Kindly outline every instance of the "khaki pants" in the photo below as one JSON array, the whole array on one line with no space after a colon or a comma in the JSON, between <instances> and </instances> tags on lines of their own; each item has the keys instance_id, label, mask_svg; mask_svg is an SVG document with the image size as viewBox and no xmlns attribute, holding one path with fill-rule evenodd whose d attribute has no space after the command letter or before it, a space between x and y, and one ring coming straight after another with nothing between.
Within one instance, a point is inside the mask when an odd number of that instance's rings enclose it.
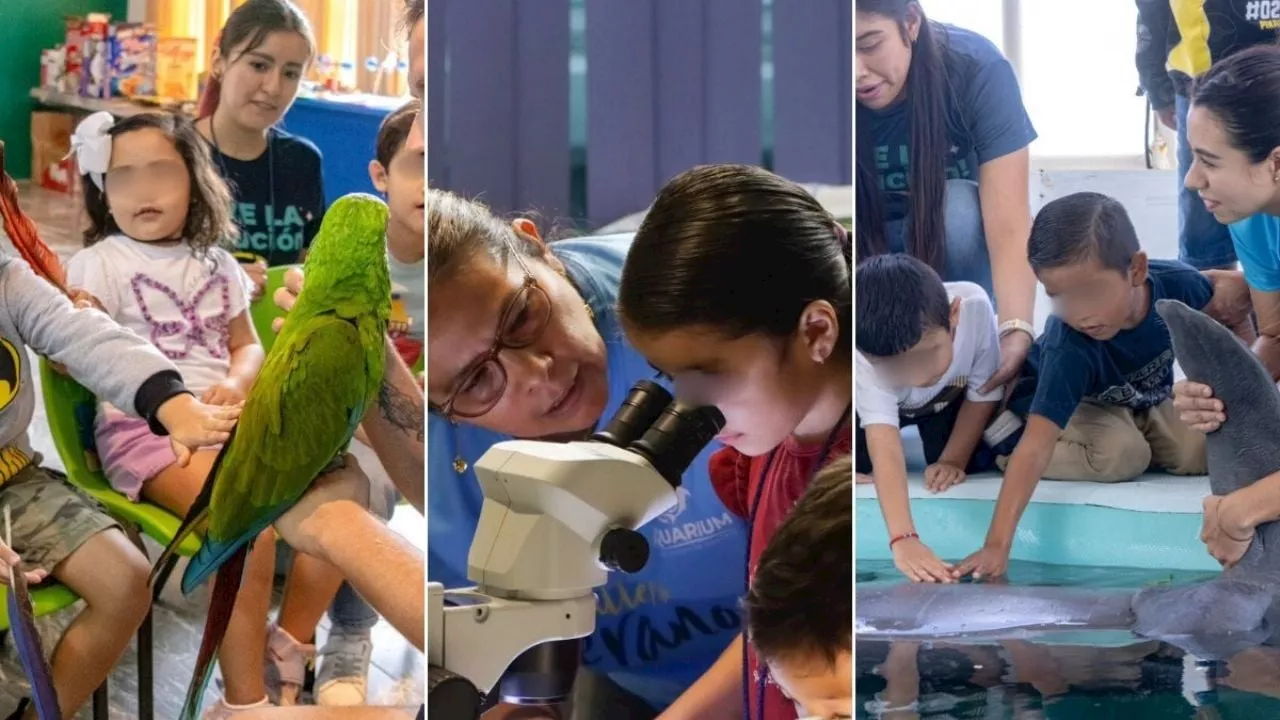
<instances>
[{"instance_id":1,"label":"khaki pants","mask_svg":"<svg viewBox=\"0 0 1280 720\"><path fill-rule=\"evenodd\" d=\"M1043 475L1045 479L1103 482L1120 482L1132 480L1148 470L1159 470L1178 475L1198 475L1207 472L1205 436L1182 423L1170 399L1149 410L1136 412L1128 408L1085 401L1077 409L1058 440L1050 463ZM1004 470L1008 458L1000 458L999 467Z\"/></svg>"}]
</instances>

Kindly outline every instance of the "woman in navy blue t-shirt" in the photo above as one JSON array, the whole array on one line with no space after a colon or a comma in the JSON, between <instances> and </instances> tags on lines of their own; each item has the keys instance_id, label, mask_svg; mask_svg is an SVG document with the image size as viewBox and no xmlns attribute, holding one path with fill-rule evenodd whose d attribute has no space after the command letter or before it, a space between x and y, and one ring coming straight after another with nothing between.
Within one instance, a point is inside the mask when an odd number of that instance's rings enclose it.
<instances>
[{"instance_id":1,"label":"woman in navy blue t-shirt","mask_svg":"<svg viewBox=\"0 0 1280 720\"><path fill-rule=\"evenodd\" d=\"M302 78L314 55L315 45L310 25L293 5L277 0L250 0L231 14L218 41L211 66L209 84L199 110L197 128L210 144L214 159L232 189L236 203L235 214L241 233L237 243L237 256L256 285L258 299L265 285L265 267L298 263L319 228L326 208L320 152L312 142L285 132L276 127L297 97Z\"/></svg>"},{"instance_id":2,"label":"woman in navy blue t-shirt","mask_svg":"<svg viewBox=\"0 0 1280 720\"><path fill-rule=\"evenodd\" d=\"M1036 280L1027 262L1026 244L1030 229L1028 145L1037 137L1022 102L1017 80L1009 63L990 41L968 30L928 21L918 3L905 0L857 0L857 254L859 259L887 252L907 252L929 263L947 281L974 281L992 294L1000 318L1001 366L987 388L997 387L1015 376L1032 344Z\"/></svg>"}]
</instances>

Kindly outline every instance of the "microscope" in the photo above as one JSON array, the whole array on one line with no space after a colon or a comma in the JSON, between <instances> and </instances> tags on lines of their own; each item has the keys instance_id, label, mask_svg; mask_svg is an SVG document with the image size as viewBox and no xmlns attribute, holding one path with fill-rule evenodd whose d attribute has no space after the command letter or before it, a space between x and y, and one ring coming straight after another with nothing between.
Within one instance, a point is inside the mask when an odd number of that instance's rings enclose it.
<instances>
[{"instance_id":1,"label":"microscope","mask_svg":"<svg viewBox=\"0 0 1280 720\"><path fill-rule=\"evenodd\" d=\"M649 560L648 542L637 530L677 504L682 475L692 461L723 428L724 418L716 408L685 405L656 383L640 381L606 425L587 440L567 443L519 440L495 443L474 466L484 499L468 559L468 578L475 586L447 591L439 582L427 585L428 681L428 716L438 720L472 720L499 701L520 705L549 705L569 700L581 653L581 640L595 631L595 588L605 585L608 571L639 572Z\"/></svg>"}]
</instances>

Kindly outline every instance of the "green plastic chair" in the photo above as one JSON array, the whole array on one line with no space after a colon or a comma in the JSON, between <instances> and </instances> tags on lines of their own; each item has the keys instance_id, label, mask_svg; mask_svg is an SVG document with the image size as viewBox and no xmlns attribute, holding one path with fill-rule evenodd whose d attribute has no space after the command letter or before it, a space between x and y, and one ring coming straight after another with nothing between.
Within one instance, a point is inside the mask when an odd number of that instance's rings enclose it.
<instances>
[{"instance_id":1,"label":"green plastic chair","mask_svg":"<svg viewBox=\"0 0 1280 720\"><path fill-rule=\"evenodd\" d=\"M253 304L250 311L254 326L264 349L269 351L276 335L271 327L274 320L287 314L278 308L273 301L273 294L280 288L284 286L284 274L290 267L302 267L299 265L288 265L268 268L266 289L262 298Z\"/></svg>"},{"instance_id":2,"label":"green plastic chair","mask_svg":"<svg viewBox=\"0 0 1280 720\"><path fill-rule=\"evenodd\" d=\"M40 370L46 414L54 445L65 467L68 481L101 503L112 517L121 523L145 552L137 535L139 531L166 546L175 536L182 519L159 506L145 502L134 502L114 489L102 471L94 446L94 423L98 402L91 392L72 378L55 371L47 359L41 359ZM138 634L139 713L141 720L151 720L154 716L153 693L151 618L149 614ZM283 286L286 266L268 269L268 286L263 298L250 307L251 316L264 348L269 350L274 337L271 327L273 319L284 316L271 299L276 289ZM33 608L37 617L58 611L76 602L79 598L65 586L56 585L32 591ZM178 554L187 557L194 555L201 547L201 539L192 533L179 545ZM106 718L105 689L101 698L94 696L94 718ZM8 627L7 611L3 603L5 598L0 588L0 631Z\"/></svg>"}]
</instances>

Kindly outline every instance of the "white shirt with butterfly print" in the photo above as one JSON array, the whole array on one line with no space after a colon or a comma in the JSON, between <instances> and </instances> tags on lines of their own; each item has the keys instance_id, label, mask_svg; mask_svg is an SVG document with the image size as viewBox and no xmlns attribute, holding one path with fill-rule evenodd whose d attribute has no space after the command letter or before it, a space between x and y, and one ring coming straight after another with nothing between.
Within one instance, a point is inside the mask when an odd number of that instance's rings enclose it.
<instances>
[{"instance_id":1,"label":"white shirt with butterfly print","mask_svg":"<svg viewBox=\"0 0 1280 720\"><path fill-rule=\"evenodd\" d=\"M229 327L231 320L248 309L253 284L229 252L220 248L211 249L205 257L199 257L187 246L137 242L123 235L114 235L76 253L67 265L68 284L93 294L116 322L148 340L177 366L186 385L197 397L227 377L230 368Z\"/></svg>"}]
</instances>

